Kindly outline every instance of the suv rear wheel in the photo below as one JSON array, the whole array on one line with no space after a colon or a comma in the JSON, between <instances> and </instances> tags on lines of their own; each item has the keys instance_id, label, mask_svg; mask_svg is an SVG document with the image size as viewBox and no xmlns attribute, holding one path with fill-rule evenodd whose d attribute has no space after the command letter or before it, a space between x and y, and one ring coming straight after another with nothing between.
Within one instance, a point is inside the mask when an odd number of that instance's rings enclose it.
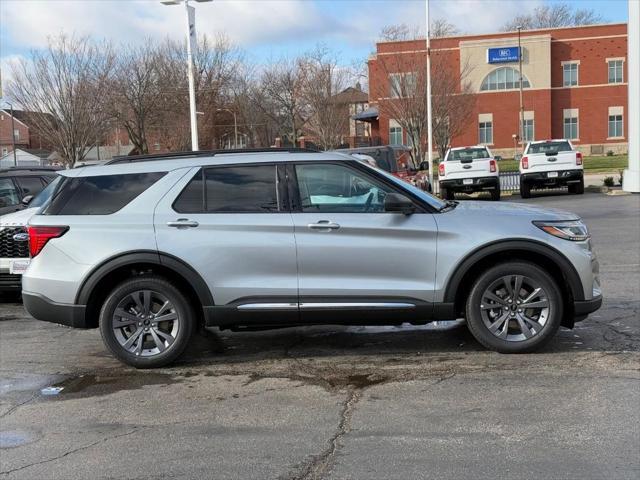
<instances>
[{"instance_id":1,"label":"suv rear wheel","mask_svg":"<svg viewBox=\"0 0 640 480\"><path fill-rule=\"evenodd\" d=\"M113 355L125 363L137 368L150 368L159 367L170 363L183 353L191 338L195 322L195 316L186 296L162 277L150 276L128 279L117 286L108 296L101 310L99 324L103 340Z\"/></svg>"},{"instance_id":2,"label":"suv rear wheel","mask_svg":"<svg viewBox=\"0 0 640 480\"><path fill-rule=\"evenodd\" d=\"M515 353L532 351L544 345L556 332L560 325L563 313L560 290L553 278L545 271L533 264L525 262L508 262L496 266L483 273L474 283L466 304L466 314L467 324L471 332L478 341L487 348L503 353Z\"/></svg>"}]
</instances>

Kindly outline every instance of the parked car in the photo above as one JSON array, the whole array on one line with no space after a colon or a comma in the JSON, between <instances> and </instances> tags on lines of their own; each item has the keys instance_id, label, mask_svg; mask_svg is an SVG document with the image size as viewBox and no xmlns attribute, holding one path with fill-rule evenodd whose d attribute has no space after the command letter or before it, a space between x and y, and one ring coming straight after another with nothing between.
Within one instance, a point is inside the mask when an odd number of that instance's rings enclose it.
<instances>
[{"instance_id":1,"label":"parked car","mask_svg":"<svg viewBox=\"0 0 640 480\"><path fill-rule=\"evenodd\" d=\"M408 182L425 191L431 192L431 186L429 185L428 166L428 162L423 162L417 166L411 155L411 148L399 145L385 145L387 146L365 147L334 150L337 152L352 154L361 154L370 156L374 159L378 168L391 173L399 178Z\"/></svg>"},{"instance_id":2,"label":"parked car","mask_svg":"<svg viewBox=\"0 0 640 480\"><path fill-rule=\"evenodd\" d=\"M13 167L6 169L0 169L0 216L9 213L24 209L29 201L49 184L57 175L54 168L42 167Z\"/></svg>"},{"instance_id":3,"label":"parked car","mask_svg":"<svg viewBox=\"0 0 640 480\"><path fill-rule=\"evenodd\" d=\"M0 217L0 294L15 292L21 292L21 278L30 261L28 242L27 226L29 219L49 201L59 180L58 176L43 190L27 202L26 208Z\"/></svg>"},{"instance_id":4,"label":"parked car","mask_svg":"<svg viewBox=\"0 0 640 480\"><path fill-rule=\"evenodd\" d=\"M50 204L29 220L30 264L23 278L23 303L30 314L37 319L83 328L99 327L106 346L121 361L139 368L162 366L175 360L187 347L192 333L201 325L240 330L319 324L423 324L433 320L463 318L479 343L498 352L529 352L547 343L561 325L569 327L601 306L597 259L585 225L575 214L528 205L443 201L381 170L341 154L278 150L248 153L190 152L183 155L133 157L121 163L65 171Z\"/></svg>"},{"instance_id":5,"label":"parked car","mask_svg":"<svg viewBox=\"0 0 640 480\"><path fill-rule=\"evenodd\" d=\"M470 193L482 191L489 191L492 200L500 200L501 191L497 161L486 146L479 145L453 148L448 149L443 160L439 164L439 178L440 194L442 198L452 200L456 192Z\"/></svg>"},{"instance_id":6,"label":"parked car","mask_svg":"<svg viewBox=\"0 0 640 480\"><path fill-rule=\"evenodd\" d=\"M568 187L569 193L584 194L583 158L582 153L576 150L569 140L561 139L559 140L548 140L528 142L520 162L520 193L523 198L530 198L531 188L554 188L564 186Z\"/></svg>"}]
</instances>

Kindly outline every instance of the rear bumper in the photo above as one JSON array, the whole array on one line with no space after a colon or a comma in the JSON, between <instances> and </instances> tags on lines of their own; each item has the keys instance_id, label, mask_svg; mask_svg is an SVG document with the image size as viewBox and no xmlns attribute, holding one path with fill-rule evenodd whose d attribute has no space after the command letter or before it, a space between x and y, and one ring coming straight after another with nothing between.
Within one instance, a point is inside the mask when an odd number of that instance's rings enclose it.
<instances>
[{"instance_id":1,"label":"rear bumper","mask_svg":"<svg viewBox=\"0 0 640 480\"><path fill-rule=\"evenodd\" d=\"M579 169L573 170L556 171L559 176L550 178L548 176L549 172L521 173L521 179L528 183L540 185L565 185L579 182L583 179L584 171Z\"/></svg>"},{"instance_id":2,"label":"rear bumper","mask_svg":"<svg viewBox=\"0 0 640 480\"><path fill-rule=\"evenodd\" d=\"M499 177L496 176L473 178L473 184L463 184L463 179L450 179L440 180L439 183L441 188L446 188L452 191L464 191L468 192L471 191L494 190L499 188Z\"/></svg>"},{"instance_id":3,"label":"rear bumper","mask_svg":"<svg viewBox=\"0 0 640 480\"><path fill-rule=\"evenodd\" d=\"M39 295L22 291L22 295L24 308L33 317L38 320L56 323L76 328L88 328L85 316L86 305L63 304L54 302L46 297Z\"/></svg>"}]
</instances>

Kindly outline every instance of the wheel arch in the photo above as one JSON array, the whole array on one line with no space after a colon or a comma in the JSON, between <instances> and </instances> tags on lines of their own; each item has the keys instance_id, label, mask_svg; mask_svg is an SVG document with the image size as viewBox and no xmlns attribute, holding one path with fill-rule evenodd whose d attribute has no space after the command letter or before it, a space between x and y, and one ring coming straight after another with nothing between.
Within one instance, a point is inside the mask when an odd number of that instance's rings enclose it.
<instances>
[{"instance_id":1,"label":"wheel arch","mask_svg":"<svg viewBox=\"0 0 640 480\"><path fill-rule=\"evenodd\" d=\"M213 297L206 283L197 271L181 260L169 254L149 250L128 252L109 258L94 268L84 280L77 294L75 304L80 305L86 305L85 317L87 327L92 328L98 326L98 317L103 301L114 286L126 278L151 272L162 275L171 281L196 304L202 307L214 306ZM196 313L201 317L203 312L201 307Z\"/></svg>"},{"instance_id":2,"label":"wheel arch","mask_svg":"<svg viewBox=\"0 0 640 480\"><path fill-rule=\"evenodd\" d=\"M549 272L562 290L564 302L564 318L562 324L568 327L573 327L574 300L584 300L584 293L581 280L576 270L568 259L560 252L548 246L541 242L528 240L503 240L481 247L467 255L456 267L445 288L444 302L453 304L457 315L463 312L467 294L473 282L484 269L494 264L512 260L523 260L532 262Z\"/></svg>"}]
</instances>

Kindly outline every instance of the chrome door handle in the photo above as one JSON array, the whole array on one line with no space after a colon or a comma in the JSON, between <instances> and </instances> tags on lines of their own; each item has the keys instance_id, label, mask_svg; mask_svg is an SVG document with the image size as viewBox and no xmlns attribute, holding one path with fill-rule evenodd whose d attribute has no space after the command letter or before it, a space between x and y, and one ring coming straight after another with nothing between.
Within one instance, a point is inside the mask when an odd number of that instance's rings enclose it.
<instances>
[{"instance_id":1,"label":"chrome door handle","mask_svg":"<svg viewBox=\"0 0 640 480\"><path fill-rule=\"evenodd\" d=\"M340 225L327 220L322 220L315 223L308 224L308 228L318 230L336 230L340 228Z\"/></svg>"},{"instance_id":2,"label":"chrome door handle","mask_svg":"<svg viewBox=\"0 0 640 480\"><path fill-rule=\"evenodd\" d=\"M194 228L199 226L199 223L197 221L193 221L183 218L181 218L175 221L171 221L167 222L167 226L171 227L180 228Z\"/></svg>"}]
</instances>

